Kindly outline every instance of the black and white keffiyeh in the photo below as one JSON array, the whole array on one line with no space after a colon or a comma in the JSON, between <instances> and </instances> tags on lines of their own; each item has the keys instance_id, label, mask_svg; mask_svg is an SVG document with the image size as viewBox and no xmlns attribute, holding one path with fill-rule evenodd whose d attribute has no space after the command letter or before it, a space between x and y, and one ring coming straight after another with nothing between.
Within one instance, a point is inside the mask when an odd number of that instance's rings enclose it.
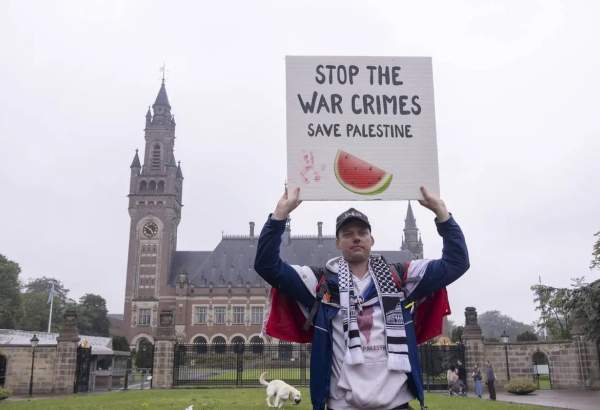
<instances>
[{"instance_id":1,"label":"black and white keffiyeh","mask_svg":"<svg viewBox=\"0 0 600 410\"><path fill-rule=\"evenodd\" d=\"M404 294L402 290L397 288L392 278L389 266L381 256L369 256L369 267L377 292L385 323L385 331L388 362L388 369L406 372L411 371L402 310L402 303L404 299ZM357 310L376 302L377 298L363 304L361 296L356 290L348 264L341 256L338 260L338 273L341 311L343 315L343 329L346 342L346 354L344 358L345 363L352 365L364 363L363 353L357 319Z\"/></svg>"}]
</instances>

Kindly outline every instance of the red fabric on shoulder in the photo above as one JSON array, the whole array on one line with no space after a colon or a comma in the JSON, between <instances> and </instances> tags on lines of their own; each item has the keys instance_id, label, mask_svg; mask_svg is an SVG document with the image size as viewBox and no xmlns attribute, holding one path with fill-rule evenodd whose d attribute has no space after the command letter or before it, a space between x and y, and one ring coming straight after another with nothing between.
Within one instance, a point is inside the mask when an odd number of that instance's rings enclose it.
<instances>
[{"instance_id":1,"label":"red fabric on shoulder","mask_svg":"<svg viewBox=\"0 0 600 410\"><path fill-rule=\"evenodd\" d=\"M414 317L416 339L418 344L423 343L441 334L443 330L443 318L451 313L447 292L446 288L442 288L427 297L418 303Z\"/></svg>"},{"instance_id":2,"label":"red fabric on shoulder","mask_svg":"<svg viewBox=\"0 0 600 410\"><path fill-rule=\"evenodd\" d=\"M270 336L284 341L300 343L311 343L314 330L312 327L307 331L303 331L303 326L306 319L302 311L295 300L274 288L272 288L270 293L271 301L271 305L268 318L265 327L265 333Z\"/></svg>"}]
</instances>

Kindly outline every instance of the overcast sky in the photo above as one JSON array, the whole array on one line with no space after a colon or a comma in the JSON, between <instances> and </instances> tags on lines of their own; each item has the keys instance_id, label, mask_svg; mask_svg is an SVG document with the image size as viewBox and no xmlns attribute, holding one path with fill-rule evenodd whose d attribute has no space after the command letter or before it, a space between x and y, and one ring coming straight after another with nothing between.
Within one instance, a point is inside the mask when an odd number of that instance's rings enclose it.
<instances>
[{"instance_id":1,"label":"overcast sky","mask_svg":"<svg viewBox=\"0 0 600 410\"><path fill-rule=\"evenodd\" d=\"M199 2L104 1L40 2L3 0L0 4L1 91L0 96L0 253L22 265L22 281L44 275L61 279L74 299L90 291L106 297L111 313L123 310L129 226L128 206L129 168L135 149L144 147L144 117L160 86L159 66L166 62L168 95L177 121L176 159L181 160L184 176L184 209L178 237L179 250L212 250L224 233L246 233L251 219L260 226L277 201L286 176L285 133L285 55L432 56L433 65L441 194L465 232L471 256L471 270L449 289L454 321L464 321L464 306L475 306L479 312L496 309L527 323L536 319L530 288L541 273L543 282L556 286L569 286L571 277L586 275L590 281L600 276L588 269L595 232L600 231L600 114L600 54L598 50L600 8L597 2L519 1L386 2L342 1L287 2L229 1ZM407 202L352 203L371 217L377 249L399 249ZM315 234L317 220L323 220L325 233L333 234L335 217L351 203L304 203L292 216L292 233ZM415 214L422 233L427 258L438 258L442 247L430 212L416 205Z\"/></svg>"}]
</instances>

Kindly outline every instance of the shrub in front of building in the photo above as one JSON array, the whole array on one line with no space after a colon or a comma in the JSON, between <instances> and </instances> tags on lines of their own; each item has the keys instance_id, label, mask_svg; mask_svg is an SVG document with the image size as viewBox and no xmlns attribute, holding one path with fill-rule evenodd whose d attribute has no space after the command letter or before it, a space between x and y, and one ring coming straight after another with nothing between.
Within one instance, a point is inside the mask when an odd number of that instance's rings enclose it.
<instances>
[{"instance_id":1,"label":"shrub in front of building","mask_svg":"<svg viewBox=\"0 0 600 410\"><path fill-rule=\"evenodd\" d=\"M0 400L6 399L6 398L10 396L10 394L9 390L2 388L0 388Z\"/></svg>"},{"instance_id":2,"label":"shrub in front of building","mask_svg":"<svg viewBox=\"0 0 600 410\"><path fill-rule=\"evenodd\" d=\"M519 395L525 395L534 392L536 389L536 385L532 381L525 379L513 379L505 385L505 388L508 392Z\"/></svg>"}]
</instances>

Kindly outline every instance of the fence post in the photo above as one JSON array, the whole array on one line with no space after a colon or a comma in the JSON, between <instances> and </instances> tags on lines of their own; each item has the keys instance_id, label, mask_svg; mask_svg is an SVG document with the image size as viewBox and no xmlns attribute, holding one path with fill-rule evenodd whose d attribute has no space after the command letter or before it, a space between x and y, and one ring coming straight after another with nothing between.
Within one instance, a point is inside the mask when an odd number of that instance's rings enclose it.
<instances>
[{"instance_id":1,"label":"fence post","mask_svg":"<svg viewBox=\"0 0 600 410\"><path fill-rule=\"evenodd\" d=\"M299 383L303 386L307 386L306 373L306 345L300 345L300 375L301 383Z\"/></svg>"},{"instance_id":2,"label":"fence post","mask_svg":"<svg viewBox=\"0 0 600 410\"><path fill-rule=\"evenodd\" d=\"M242 384L243 368L243 349L241 349L237 343L234 347L236 351L236 386L240 386Z\"/></svg>"}]
</instances>

